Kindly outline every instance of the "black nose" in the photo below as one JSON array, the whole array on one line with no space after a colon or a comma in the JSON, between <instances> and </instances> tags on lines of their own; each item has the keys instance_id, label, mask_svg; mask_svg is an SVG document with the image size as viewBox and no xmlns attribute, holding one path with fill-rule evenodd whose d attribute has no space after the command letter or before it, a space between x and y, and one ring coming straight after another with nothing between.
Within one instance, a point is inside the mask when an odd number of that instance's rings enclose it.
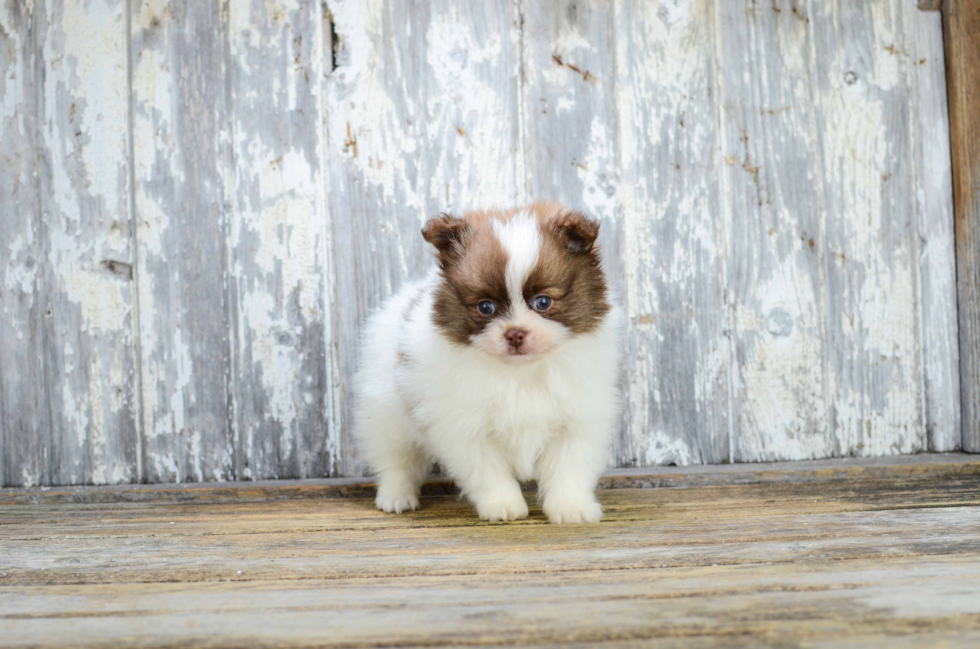
<instances>
[{"instance_id":1,"label":"black nose","mask_svg":"<svg viewBox=\"0 0 980 649\"><path fill-rule=\"evenodd\" d=\"M519 328L513 328L506 331L505 336L506 339L513 348L519 348L527 335L527 331Z\"/></svg>"}]
</instances>

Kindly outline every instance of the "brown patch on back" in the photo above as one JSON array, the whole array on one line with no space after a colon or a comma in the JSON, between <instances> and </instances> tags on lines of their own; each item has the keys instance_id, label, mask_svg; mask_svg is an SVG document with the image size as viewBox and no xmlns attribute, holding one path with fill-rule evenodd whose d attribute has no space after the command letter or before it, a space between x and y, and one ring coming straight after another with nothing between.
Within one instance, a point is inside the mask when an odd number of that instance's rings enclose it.
<instances>
[{"instance_id":1,"label":"brown patch on back","mask_svg":"<svg viewBox=\"0 0 980 649\"><path fill-rule=\"evenodd\" d=\"M530 304L537 295L546 294L554 300L553 306L541 316L564 324L575 334L590 333L596 329L610 308L607 285L601 267L600 255L594 244L600 225L580 213L568 211L556 203L535 203L529 207L539 219L543 236L537 264L528 277L523 287L524 299Z\"/></svg>"},{"instance_id":2,"label":"brown patch on back","mask_svg":"<svg viewBox=\"0 0 980 649\"><path fill-rule=\"evenodd\" d=\"M506 313L510 305L505 282L505 272L508 256L492 231L491 220L508 220L516 211L483 210L469 213L460 221L465 223L465 234L459 249L453 249L452 256L446 256L439 248L439 257L443 278L436 291L434 301L433 320L452 341L465 345L469 344L471 337L479 333L494 319ZM486 317L479 313L477 306L484 299L495 301L496 311L492 316Z\"/></svg>"}]
</instances>

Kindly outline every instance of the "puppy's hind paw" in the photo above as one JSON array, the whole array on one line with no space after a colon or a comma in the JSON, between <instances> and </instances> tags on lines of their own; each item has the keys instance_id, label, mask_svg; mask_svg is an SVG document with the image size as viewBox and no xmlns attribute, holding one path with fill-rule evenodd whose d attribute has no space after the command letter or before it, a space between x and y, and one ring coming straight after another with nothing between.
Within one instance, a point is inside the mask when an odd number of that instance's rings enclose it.
<instances>
[{"instance_id":1,"label":"puppy's hind paw","mask_svg":"<svg viewBox=\"0 0 980 649\"><path fill-rule=\"evenodd\" d=\"M548 502L543 503L543 510L551 523L559 524L576 523L595 523L601 520L603 513L601 505L595 499L578 501Z\"/></svg>"}]
</instances>

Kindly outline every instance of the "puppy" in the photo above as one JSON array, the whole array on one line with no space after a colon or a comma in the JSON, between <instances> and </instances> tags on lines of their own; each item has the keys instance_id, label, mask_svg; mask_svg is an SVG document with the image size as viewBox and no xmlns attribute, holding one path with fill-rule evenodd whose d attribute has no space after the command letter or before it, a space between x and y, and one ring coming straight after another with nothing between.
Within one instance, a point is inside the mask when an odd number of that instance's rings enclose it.
<instances>
[{"instance_id":1,"label":"puppy","mask_svg":"<svg viewBox=\"0 0 980 649\"><path fill-rule=\"evenodd\" d=\"M397 513L418 508L421 484L436 460L474 505L480 518L490 521L512 521L529 515L519 481L537 480L539 503L552 523L598 522L603 513L593 491L608 462L608 448L621 411L617 386L621 310L612 303L596 245L599 225L585 216L552 203L535 203L523 209L474 211L460 218L445 214L426 223L421 235L436 248L438 267L423 280L405 286L368 321L361 351L361 368L356 378L356 433L362 455L378 477L377 508Z\"/></svg>"}]
</instances>

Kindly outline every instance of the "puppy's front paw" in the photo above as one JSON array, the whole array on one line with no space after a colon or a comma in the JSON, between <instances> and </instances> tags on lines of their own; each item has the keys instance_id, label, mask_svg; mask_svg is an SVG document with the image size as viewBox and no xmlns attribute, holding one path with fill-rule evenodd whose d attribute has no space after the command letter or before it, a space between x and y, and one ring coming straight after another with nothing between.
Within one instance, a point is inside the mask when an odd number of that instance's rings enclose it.
<instances>
[{"instance_id":1,"label":"puppy's front paw","mask_svg":"<svg viewBox=\"0 0 980 649\"><path fill-rule=\"evenodd\" d=\"M420 503L417 493L407 485L399 484L394 485L386 483L382 480L378 487L377 496L375 502L377 508L385 512L398 514L409 511L413 511L419 508Z\"/></svg>"},{"instance_id":2,"label":"puppy's front paw","mask_svg":"<svg viewBox=\"0 0 980 649\"><path fill-rule=\"evenodd\" d=\"M414 511L420 506L419 499L413 495L408 495L400 497L385 498L377 497L375 503L377 508L386 512L399 514L403 512Z\"/></svg>"},{"instance_id":3,"label":"puppy's front paw","mask_svg":"<svg viewBox=\"0 0 980 649\"><path fill-rule=\"evenodd\" d=\"M413 495L407 495L387 497L382 497L380 494L376 499L375 503L377 508L386 512L399 514L403 512L413 511L419 508L420 503L418 498Z\"/></svg>"},{"instance_id":4,"label":"puppy's front paw","mask_svg":"<svg viewBox=\"0 0 980 649\"><path fill-rule=\"evenodd\" d=\"M551 523L561 524L566 523L595 523L601 520L603 513L601 505L592 497L575 500L547 501L543 503L543 511Z\"/></svg>"},{"instance_id":5,"label":"puppy's front paw","mask_svg":"<svg viewBox=\"0 0 980 649\"><path fill-rule=\"evenodd\" d=\"M491 522L502 521L511 521L526 518L528 514L528 507L526 502L521 495L515 498L507 500L496 500L488 502L482 502L477 505L477 511L480 518Z\"/></svg>"}]
</instances>

